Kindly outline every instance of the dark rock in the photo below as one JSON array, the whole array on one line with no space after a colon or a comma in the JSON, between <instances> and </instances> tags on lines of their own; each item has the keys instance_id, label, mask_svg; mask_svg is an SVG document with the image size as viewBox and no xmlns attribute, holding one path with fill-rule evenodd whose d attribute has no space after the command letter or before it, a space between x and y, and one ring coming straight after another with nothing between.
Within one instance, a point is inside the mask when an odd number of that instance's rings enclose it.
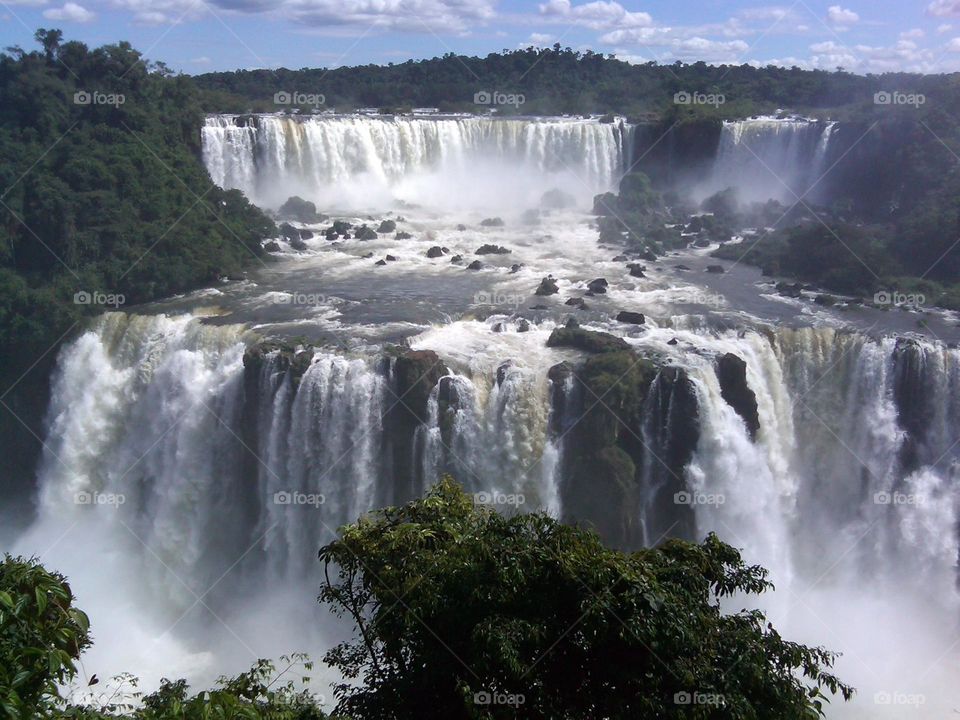
<instances>
[{"instance_id":1,"label":"dark rock","mask_svg":"<svg viewBox=\"0 0 960 720\"><path fill-rule=\"evenodd\" d=\"M511 267L510 271L512 274L515 273L519 272L519 271L523 266L523 264L513 264Z\"/></svg>"},{"instance_id":2,"label":"dark rock","mask_svg":"<svg viewBox=\"0 0 960 720\"><path fill-rule=\"evenodd\" d=\"M706 269L706 273L717 274L725 274L725 269L720 265L709 265Z\"/></svg>"},{"instance_id":3,"label":"dark rock","mask_svg":"<svg viewBox=\"0 0 960 720\"><path fill-rule=\"evenodd\" d=\"M290 224L285 222L279 226L280 236L290 241L295 239L299 241L301 235L299 230Z\"/></svg>"},{"instance_id":4,"label":"dark rock","mask_svg":"<svg viewBox=\"0 0 960 720\"><path fill-rule=\"evenodd\" d=\"M517 327L517 332L520 333L528 332L530 329L530 323L525 318L521 318L518 322Z\"/></svg>"},{"instance_id":5,"label":"dark rock","mask_svg":"<svg viewBox=\"0 0 960 720\"><path fill-rule=\"evenodd\" d=\"M502 386L503 382L511 368L515 367L513 360L508 360L500 365L497 369L496 374L496 383L498 387Z\"/></svg>"},{"instance_id":6,"label":"dark rock","mask_svg":"<svg viewBox=\"0 0 960 720\"><path fill-rule=\"evenodd\" d=\"M366 225L363 225L355 231L355 238L359 240L374 240L378 238L377 233Z\"/></svg>"},{"instance_id":7,"label":"dark rock","mask_svg":"<svg viewBox=\"0 0 960 720\"><path fill-rule=\"evenodd\" d=\"M457 232L458 231L464 231L467 229L466 225L462 224L458 224L456 227Z\"/></svg>"},{"instance_id":8,"label":"dark rock","mask_svg":"<svg viewBox=\"0 0 960 720\"><path fill-rule=\"evenodd\" d=\"M345 221L341 220L335 220L330 229L337 235L347 236L352 226L351 224Z\"/></svg>"},{"instance_id":9,"label":"dark rock","mask_svg":"<svg viewBox=\"0 0 960 720\"><path fill-rule=\"evenodd\" d=\"M277 218L284 220L291 220L303 223L312 224L323 222L328 218L318 212L314 203L303 199L297 196L292 196L277 210Z\"/></svg>"},{"instance_id":10,"label":"dark rock","mask_svg":"<svg viewBox=\"0 0 960 720\"><path fill-rule=\"evenodd\" d=\"M620 322L638 325L642 325L645 324L645 316L641 313L629 311L621 311L616 315L616 320Z\"/></svg>"},{"instance_id":11,"label":"dark rock","mask_svg":"<svg viewBox=\"0 0 960 720\"><path fill-rule=\"evenodd\" d=\"M667 344L672 346L676 346L679 342L677 338L672 338Z\"/></svg>"},{"instance_id":12,"label":"dark rock","mask_svg":"<svg viewBox=\"0 0 960 720\"><path fill-rule=\"evenodd\" d=\"M299 230L301 239L310 239L314 237L314 233L307 229L303 229Z\"/></svg>"},{"instance_id":13,"label":"dark rock","mask_svg":"<svg viewBox=\"0 0 960 720\"><path fill-rule=\"evenodd\" d=\"M443 256L443 251L441 247L437 246L432 246L434 247L429 248L425 255L429 258L435 258Z\"/></svg>"},{"instance_id":14,"label":"dark rock","mask_svg":"<svg viewBox=\"0 0 960 720\"><path fill-rule=\"evenodd\" d=\"M453 256L450 261L453 264L462 264L463 260L462 256L458 254L458 255Z\"/></svg>"},{"instance_id":15,"label":"dark rock","mask_svg":"<svg viewBox=\"0 0 960 720\"><path fill-rule=\"evenodd\" d=\"M481 221L481 226L488 227L503 227L505 224L501 218L497 217L487 218Z\"/></svg>"},{"instance_id":16,"label":"dark rock","mask_svg":"<svg viewBox=\"0 0 960 720\"><path fill-rule=\"evenodd\" d=\"M569 316L565 324L565 328L570 329L579 329L580 325L579 321L573 316Z\"/></svg>"},{"instance_id":17,"label":"dark rock","mask_svg":"<svg viewBox=\"0 0 960 720\"><path fill-rule=\"evenodd\" d=\"M837 298L831 295L822 293L815 296L814 301L816 304L827 307L834 306L837 302Z\"/></svg>"},{"instance_id":18,"label":"dark rock","mask_svg":"<svg viewBox=\"0 0 960 720\"><path fill-rule=\"evenodd\" d=\"M570 306L576 307L580 309L586 309L586 301L582 298L573 297L565 301L565 305Z\"/></svg>"},{"instance_id":19,"label":"dark rock","mask_svg":"<svg viewBox=\"0 0 960 720\"><path fill-rule=\"evenodd\" d=\"M393 262L398 260L398 258L392 255L389 255L389 254L385 256L385 260L389 262Z\"/></svg>"},{"instance_id":20,"label":"dark rock","mask_svg":"<svg viewBox=\"0 0 960 720\"><path fill-rule=\"evenodd\" d=\"M627 265L630 271L630 275L633 277L644 278L646 277L645 273L646 267L636 263L631 263Z\"/></svg>"},{"instance_id":21,"label":"dark rock","mask_svg":"<svg viewBox=\"0 0 960 720\"><path fill-rule=\"evenodd\" d=\"M748 386L746 376L747 364L743 359L732 353L727 353L717 359L716 371L723 399L738 413L745 423L752 439L756 438L760 425L756 395Z\"/></svg>"},{"instance_id":22,"label":"dark rock","mask_svg":"<svg viewBox=\"0 0 960 720\"><path fill-rule=\"evenodd\" d=\"M694 247L701 248L705 248L710 246L710 240L707 238L697 238L693 243Z\"/></svg>"},{"instance_id":23,"label":"dark rock","mask_svg":"<svg viewBox=\"0 0 960 720\"><path fill-rule=\"evenodd\" d=\"M492 244L484 244L474 252L478 255L497 254L509 254L512 252L505 247Z\"/></svg>"},{"instance_id":24,"label":"dark rock","mask_svg":"<svg viewBox=\"0 0 960 720\"><path fill-rule=\"evenodd\" d=\"M307 251L308 245L298 238L291 238L289 241L290 246L294 249L300 252Z\"/></svg>"},{"instance_id":25,"label":"dark rock","mask_svg":"<svg viewBox=\"0 0 960 720\"><path fill-rule=\"evenodd\" d=\"M374 264L377 266L384 266L387 264L386 261L387 260L381 259Z\"/></svg>"},{"instance_id":26,"label":"dark rock","mask_svg":"<svg viewBox=\"0 0 960 720\"><path fill-rule=\"evenodd\" d=\"M475 270L473 271L481 270L483 267L482 261L476 260L472 262L467 266L467 270Z\"/></svg>"},{"instance_id":27,"label":"dark rock","mask_svg":"<svg viewBox=\"0 0 960 720\"><path fill-rule=\"evenodd\" d=\"M299 383L303 375L312 363L314 352L313 348L298 350L289 344L270 341L265 341L247 348L243 357L243 364L246 372L259 375L266 363L271 362L271 371L285 373L295 385Z\"/></svg>"},{"instance_id":28,"label":"dark rock","mask_svg":"<svg viewBox=\"0 0 960 720\"><path fill-rule=\"evenodd\" d=\"M539 286L535 291L535 295L540 296L547 296L555 294L559 292L559 288L556 280L551 276L547 276L549 277L543 278Z\"/></svg>"},{"instance_id":29,"label":"dark rock","mask_svg":"<svg viewBox=\"0 0 960 720\"><path fill-rule=\"evenodd\" d=\"M799 283L790 283L781 281L776 284L777 293L787 297L798 298L802 297L802 292L803 286Z\"/></svg>"},{"instance_id":30,"label":"dark rock","mask_svg":"<svg viewBox=\"0 0 960 720\"><path fill-rule=\"evenodd\" d=\"M629 344L621 338L607 333L585 330L578 327L572 328L555 328L546 342L548 347L570 347L592 353L604 353L630 349Z\"/></svg>"},{"instance_id":31,"label":"dark rock","mask_svg":"<svg viewBox=\"0 0 960 720\"><path fill-rule=\"evenodd\" d=\"M414 236L408 232L402 231L397 231L394 237L397 240L403 240L410 239Z\"/></svg>"},{"instance_id":32,"label":"dark rock","mask_svg":"<svg viewBox=\"0 0 960 720\"><path fill-rule=\"evenodd\" d=\"M503 322L498 322L492 328L493 332L497 333L501 333L505 330Z\"/></svg>"},{"instance_id":33,"label":"dark rock","mask_svg":"<svg viewBox=\"0 0 960 720\"><path fill-rule=\"evenodd\" d=\"M396 231L396 223L394 220L390 220L384 219L379 225L376 231L378 233L390 233Z\"/></svg>"},{"instance_id":34,"label":"dark rock","mask_svg":"<svg viewBox=\"0 0 960 720\"><path fill-rule=\"evenodd\" d=\"M587 286L590 292L597 294L605 294L609 285L607 280L603 278L598 278L589 282Z\"/></svg>"},{"instance_id":35,"label":"dark rock","mask_svg":"<svg viewBox=\"0 0 960 720\"><path fill-rule=\"evenodd\" d=\"M340 235L332 226L324 231L323 230L323 234L329 242L337 239Z\"/></svg>"},{"instance_id":36,"label":"dark rock","mask_svg":"<svg viewBox=\"0 0 960 720\"><path fill-rule=\"evenodd\" d=\"M368 259L374 257L374 253L372 252L368 252L361 256L364 259Z\"/></svg>"},{"instance_id":37,"label":"dark rock","mask_svg":"<svg viewBox=\"0 0 960 720\"><path fill-rule=\"evenodd\" d=\"M265 251L270 252L280 252L282 249L278 242L272 240L265 243L263 247Z\"/></svg>"},{"instance_id":38,"label":"dark rock","mask_svg":"<svg viewBox=\"0 0 960 720\"><path fill-rule=\"evenodd\" d=\"M657 258L656 254L649 248L645 248L639 255L640 258L649 262L656 262Z\"/></svg>"},{"instance_id":39,"label":"dark rock","mask_svg":"<svg viewBox=\"0 0 960 720\"><path fill-rule=\"evenodd\" d=\"M691 269L683 264L679 264L674 266L674 270L675 269L679 271L688 271Z\"/></svg>"},{"instance_id":40,"label":"dark rock","mask_svg":"<svg viewBox=\"0 0 960 720\"><path fill-rule=\"evenodd\" d=\"M612 258L612 262L625 262L629 260L629 256L621 254L616 256Z\"/></svg>"}]
</instances>

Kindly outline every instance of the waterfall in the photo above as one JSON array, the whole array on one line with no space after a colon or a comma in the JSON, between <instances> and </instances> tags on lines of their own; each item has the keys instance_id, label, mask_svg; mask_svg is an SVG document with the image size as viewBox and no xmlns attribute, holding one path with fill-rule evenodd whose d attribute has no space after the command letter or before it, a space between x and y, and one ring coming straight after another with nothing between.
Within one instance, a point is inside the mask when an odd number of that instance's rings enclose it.
<instances>
[{"instance_id":1,"label":"waterfall","mask_svg":"<svg viewBox=\"0 0 960 720\"><path fill-rule=\"evenodd\" d=\"M744 120L724 122L719 145L711 176L702 191L705 196L729 187L737 188L741 201L763 201L774 199L790 205L799 197L808 203L819 201L824 197L822 177L829 167L830 145L837 123L794 118L785 119L762 117Z\"/></svg>"},{"instance_id":2,"label":"waterfall","mask_svg":"<svg viewBox=\"0 0 960 720\"><path fill-rule=\"evenodd\" d=\"M214 182L223 187L240 189L257 204L276 207L294 193L319 202L325 207L336 203L371 208L383 200L397 199L443 205L464 203L467 197L486 204L515 202L517 197L534 204L545 191L558 186L587 204L594 194L614 187L627 152L627 129L621 124L576 119L409 118L403 117L231 116L209 116L202 131L203 157Z\"/></svg>"},{"instance_id":3,"label":"waterfall","mask_svg":"<svg viewBox=\"0 0 960 720\"><path fill-rule=\"evenodd\" d=\"M397 488L424 488L449 471L479 500L506 512L541 510L626 529L621 542L652 543L669 534L698 539L711 530L743 550L746 558L770 568L778 589L771 612L797 596L824 613L836 603L862 614L830 628L830 646L864 642L863 617L902 617L902 654L940 637L911 617L932 618L954 630L957 595L960 393L960 351L933 342L871 338L830 329L785 329L746 333L652 328L630 341L638 353L663 363L641 402L635 425L616 432L635 462L635 488L612 508L596 486L572 487L571 462L590 450L579 430L589 393L580 392L563 355L544 355L532 364L502 356L492 367L465 367L436 347L449 369L428 389L423 416L406 435L390 411L400 393L390 357L348 356L328 350L264 346L241 326L210 324L197 317L109 313L62 350L54 384L39 482L39 519L21 542L24 548L51 547L44 558L70 576L96 624L117 615L136 627L146 648L160 632L141 628L150 616L179 627L178 643L210 628L177 619L203 591L204 607L235 622L274 623L258 613L280 601L252 601L265 591L291 593L289 631L270 639L294 644L319 582L316 551L341 526L373 508L411 499ZM754 438L743 418L723 397L716 359L730 352L746 362L746 383L755 395L760 427ZM520 341L542 346L543 332L512 335L501 348L514 357ZM786 625L822 637L816 620L786 615ZM409 486L399 472L406 463L415 477ZM66 527L71 541L57 544Z\"/></svg>"}]
</instances>

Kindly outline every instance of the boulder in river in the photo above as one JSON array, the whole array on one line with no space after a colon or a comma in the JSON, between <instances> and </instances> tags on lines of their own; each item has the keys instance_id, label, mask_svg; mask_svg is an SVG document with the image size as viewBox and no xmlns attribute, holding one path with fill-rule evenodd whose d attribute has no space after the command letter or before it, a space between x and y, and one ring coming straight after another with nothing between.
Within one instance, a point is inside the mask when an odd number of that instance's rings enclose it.
<instances>
[{"instance_id":1,"label":"boulder in river","mask_svg":"<svg viewBox=\"0 0 960 720\"><path fill-rule=\"evenodd\" d=\"M503 220L499 217L494 217L492 218L487 218L481 221L481 226L488 227L503 227L505 224Z\"/></svg>"},{"instance_id":2,"label":"boulder in river","mask_svg":"<svg viewBox=\"0 0 960 720\"><path fill-rule=\"evenodd\" d=\"M511 250L499 245L491 244L484 244L474 252L478 255L497 254L510 254Z\"/></svg>"},{"instance_id":3,"label":"boulder in river","mask_svg":"<svg viewBox=\"0 0 960 720\"><path fill-rule=\"evenodd\" d=\"M426 255L429 258L437 258L443 256L443 250L438 246L433 246L427 250Z\"/></svg>"},{"instance_id":4,"label":"boulder in river","mask_svg":"<svg viewBox=\"0 0 960 720\"><path fill-rule=\"evenodd\" d=\"M547 276L549 277L543 278L539 286L534 293L538 296L547 296L555 294L559 292L559 288L556 280L551 276Z\"/></svg>"},{"instance_id":5,"label":"boulder in river","mask_svg":"<svg viewBox=\"0 0 960 720\"><path fill-rule=\"evenodd\" d=\"M760 425L756 395L748 386L746 376L747 364L743 359L732 353L726 353L718 358L716 365L716 373L720 385L722 397L737 413L744 421L752 439L756 438Z\"/></svg>"},{"instance_id":6,"label":"boulder in river","mask_svg":"<svg viewBox=\"0 0 960 720\"><path fill-rule=\"evenodd\" d=\"M396 231L396 222L393 220L384 219L379 225L376 232L381 233L390 233Z\"/></svg>"},{"instance_id":7,"label":"boulder in river","mask_svg":"<svg viewBox=\"0 0 960 720\"><path fill-rule=\"evenodd\" d=\"M475 270L473 271L481 270L483 267L482 261L476 260L472 262L467 266L467 270Z\"/></svg>"},{"instance_id":8,"label":"boulder in river","mask_svg":"<svg viewBox=\"0 0 960 720\"><path fill-rule=\"evenodd\" d=\"M607 280L603 278L598 278L588 282L588 287L589 291L595 294L602 294L606 293L609 284Z\"/></svg>"},{"instance_id":9,"label":"boulder in river","mask_svg":"<svg viewBox=\"0 0 960 720\"><path fill-rule=\"evenodd\" d=\"M623 323L639 325L645 324L645 317L643 313L628 311L621 311L616 315L616 320Z\"/></svg>"}]
</instances>

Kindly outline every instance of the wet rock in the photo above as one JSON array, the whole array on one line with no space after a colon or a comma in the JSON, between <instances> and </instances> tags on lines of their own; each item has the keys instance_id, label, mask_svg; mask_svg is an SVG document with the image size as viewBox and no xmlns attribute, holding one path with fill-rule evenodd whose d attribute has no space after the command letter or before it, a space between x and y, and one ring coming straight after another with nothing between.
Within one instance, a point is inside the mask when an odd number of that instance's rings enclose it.
<instances>
[{"instance_id":1,"label":"wet rock","mask_svg":"<svg viewBox=\"0 0 960 720\"><path fill-rule=\"evenodd\" d=\"M463 262L463 258L460 254L453 256L450 261L453 264L462 264Z\"/></svg>"},{"instance_id":2,"label":"wet rock","mask_svg":"<svg viewBox=\"0 0 960 720\"><path fill-rule=\"evenodd\" d=\"M384 266L387 264L386 260L382 259L380 259L374 264L377 266Z\"/></svg>"},{"instance_id":3,"label":"wet rock","mask_svg":"<svg viewBox=\"0 0 960 720\"><path fill-rule=\"evenodd\" d=\"M498 367L496 373L496 383L499 388L503 383L509 371L514 367L515 363L511 360L507 360Z\"/></svg>"},{"instance_id":4,"label":"wet rock","mask_svg":"<svg viewBox=\"0 0 960 720\"><path fill-rule=\"evenodd\" d=\"M621 311L616 315L616 320L623 323L639 325L645 324L645 317L642 313L629 311Z\"/></svg>"},{"instance_id":5,"label":"wet rock","mask_svg":"<svg viewBox=\"0 0 960 720\"><path fill-rule=\"evenodd\" d=\"M457 231L465 231L467 230L467 226L463 224L459 224L455 227Z\"/></svg>"},{"instance_id":6,"label":"wet rock","mask_svg":"<svg viewBox=\"0 0 960 720\"><path fill-rule=\"evenodd\" d=\"M294 249L300 252L303 252L308 250L307 244L298 238L291 238L289 241L290 246Z\"/></svg>"},{"instance_id":7,"label":"wet rock","mask_svg":"<svg viewBox=\"0 0 960 720\"><path fill-rule=\"evenodd\" d=\"M292 196L277 210L277 217L284 220L292 220L298 222L309 224L313 224L324 222L327 218L318 212L314 203L303 199L297 196Z\"/></svg>"},{"instance_id":8,"label":"wet rock","mask_svg":"<svg viewBox=\"0 0 960 720\"><path fill-rule=\"evenodd\" d=\"M466 269L476 271L483 269L483 265L481 261L475 260L468 265Z\"/></svg>"},{"instance_id":9,"label":"wet rock","mask_svg":"<svg viewBox=\"0 0 960 720\"><path fill-rule=\"evenodd\" d=\"M378 238L377 233L366 225L363 225L355 231L355 238L359 240L374 240Z\"/></svg>"},{"instance_id":10,"label":"wet rock","mask_svg":"<svg viewBox=\"0 0 960 720\"><path fill-rule=\"evenodd\" d=\"M437 258L443 256L443 251L441 247L437 246L433 246L426 251L426 257L431 258Z\"/></svg>"},{"instance_id":11,"label":"wet rock","mask_svg":"<svg viewBox=\"0 0 960 720\"><path fill-rule=\"evenodd\" d=\"M369 259L375 256L373 252L368 252L361 256L364 259Z\"/></svg>"},{"instance_id":12,"label":"wet rock","mask_svg":"<svg viewBox=\"0 0 960 720\"><path fill-rule=\"evenodd\" d=\"M488 227L503 227L505 224L503 220L499 217L494 217L492 218L487 218L481 221L481 226Z\"/></svg>"},{"instance_id":13,"label":"wet rock","mask_svg":"<svg viewBox=\"0 0 960 720\"><path fill-rule=\"evenodd\" d=\"M677 338L672 338L667 344L672 346L676 346L679 342Z\"/></svg>"},{"instance_id":14,"label":"wet rock","mask_svg":"<svg viewBox=\"0 0 960 720\"><path fill-rule=\"evenodd\" d=\"M579 321L573 316L569 316L565 324L565 328L570 329L576 329L580 327Z\"/></svg>"},{"instance_id":15,"label":"wet rock","mask_svg":"<svg viewBox=\"0 0 960 720\"><path fill-rule=\"evenodd\" d=\"M379 225L376 231L378 233L390 233L396 231L396 222L393 220L384 219Z\"/></svg>"},{"instance_id":16,"label":"wet rock","mask_svg":"<svg viewBox=\"0 0 960 720\"><path fill-rule=\"evenodd\" d=\"M397 231L394 237L397 240L403 240L410 239L414 236L408 232L402 231Z\"/></svg>"},{"instance_id":17,"label":"wet rock","mask_svg":"<svg viewBox=\"0 0 960 720\"><path fill-rule=\"evenodd\" d=\"M257 376L268 361L273 363L270 369L286 374L294 384L299 384L303 375L312 363L314 352L313 348L298 349L288 344L270 341L265 341L247 348L243 357L244 372Z\"/></svg>"},{"instance_id":18,"label":"wet rock","mask_svg":"<svg viewBox=\"0 0 960 720\"><path fill-rule=\"evenodd\" d=\"M511 266L510 273L513 274L519 272L519 270L525 265L521 264L516 264L516 263Z\"/></svg>"},{"instance_id":19,"label":"wet rock","mask_svg":"<svg viewBox=\"0 0 960 720\"><path fill-rule=\"evenodd\" d=\"M535 291L535 295L540 296L547 296L555 294L559 292L559 288L556 280L551 276L547 276L549 277L543 278L539 286Z\"/></svg>"},{"instance_id":20,"label":"wet rock","mask_svg":"<svg viewBox=\"0 0 960 720\"><path fill-rule=\"evenodd\" d=\"M548 347L569 347L592 353L604 353L630 349L629 344L621 338L607 333L587 330L577 327L555 328L546 342Z\"/></svg>"},{"instance_id":21,"label":"wet rock","mask_svg":"<svg viewBox=\"0 0 960 720\"><path fill-rule=\"evenodd\" d=\"M709 265L706 269L706 273L717 274L725 274L725 269L720 265Z\"/></svg>"},{"instance_id":22,"label":"wet rock","mask_svg":"<svg viewBox=\"0 0 960 720\"><path fill-rule=\"evenodd\" d=\"M612 262L625 262L629 260L629 256L621 254L616 256L612 258Z\"/></svg>"},{"instance_id":23,"label":"wet rock","mask_svg":"<svg viewBox=\"0 0 960 720\"><path fill-rule=\"evenodd\" d=\"M630 269L630 274L632 277L645 278L646 267L642 265L635 263L631 263L626 266Z\"/></svg>"},{"instance_id":24,"label":"wet rock","mask_svg":"<svg viewBox=\"0 0 960 720\"><path fill-rule=\"evenodd\" d=\"M752 439L756 438L760 425L757 401L755 393L748 387L746 376L747 364L743 359L732 353L727 353L717 359L716 372L723 399L731 406L744 421Z\"/></svg>"},{"instance_id":25,"label":"wet rock","mask_svg":"<svg viewBox=\"0 0 960 720\"><path fill-rule=\"evenodd\" d=\"M398 258L392 255L389 255L389 254L385 256L385 260L389 262L393 262L398 260Z\"/></svg>"},{"instance_id":26,"label":"wet rock","mask_svg":"<svg viewBox=\"0 0 960 720\"><path fill-rule=\"evenodd\" d=\"M565 301L565 305L570 306L576 307L580 309L586 309L587 306L585 300L582 298L573 297Z\"/></svg>"},{"instance_id":27,"label":"wet rock","mask_svg":"<svg viewBox=\"0 0 960 720\"><path fill-rule=\"evenodd\" d=\"M493 244L484 244L474 252L478 255L497 254L509 254L512 252L505 247Z\"/></svg>"},{"instance_id":28,"label":"wet rock","mask_svg":"<svg viewBox=\"0 0 960 720\"><path fill-rule=\"evenodd\" d=\"M278 242L272 240L265 243L263 247L265 251L270 252L281 252L282 249Z\"/></svg>"},{"instance_id":29,"label":"wet rock","mask_svg":"<svg viewBox=\"0 0 960 720\"><path fill-rule=\"evenodd\" d=\"M528 332L530 329L530 325L529 321L522 317L518 322L517 327L517 332L520 333Z\"/></svg>"},{"instance_id":30,"label":"wet rock","mask_svg":"<svg viewBox=\"0 0 960 720\"><path fill-rule=\"evenodd\" d=\"M689 267L682 264L674 265L674 269L680 271L689 271L690 269Z\"/></svg>"},{"instance_id":31,"label":"wet rock","mask_svg":"<svg viewBox=\"0 0 960 720\"><path fill-rule=\"evenodd\" d=\"M640 258L649 262L654 262L658 259L656 255L650 248L645 248L639 255Z\"/></svg>"},{"instance_id":32,"label":"wet rock","mask_svg":"<svg viewBox=\"0 0 960 720\"><path fill-rule=\"evenodd\" d=\"M290 224L285 222L279 226L280 236L290 241L295 239L299 240L301 236L299 230Z\"/></svg>"},{"instance_id":33,"label":"wet rock","mask_svg":"<svg viewBox=\"0 0 960 720\"><path fill-rule=\"evenodd\" d=\"M606 293L608 285L609 285L607 280L603 278L598 278L589 282L587 288L588 286L589 291L595 294L602 294Z\"/></svg>"},{"instance_id":34,"label":"wet rock","mask_svg":"<svg viewBox=\"0 0 960 720\"><path fill-rule=\"evenodd\" d=\"M333 241L339 238L340 234L332 227L331 227L322 232L328 241Z\"/></svg>"},{"instance_id":35,"label":"wet rock","mask_svg":"<svg viewBox=\"0 0 960 720\"><path fill-rule=\"evenodd\" d=\"M349 232L352 227L350 223L342 220L334 221L330 229L336 234L344 236L348 236Z\"/></svg>"}]
</instances>

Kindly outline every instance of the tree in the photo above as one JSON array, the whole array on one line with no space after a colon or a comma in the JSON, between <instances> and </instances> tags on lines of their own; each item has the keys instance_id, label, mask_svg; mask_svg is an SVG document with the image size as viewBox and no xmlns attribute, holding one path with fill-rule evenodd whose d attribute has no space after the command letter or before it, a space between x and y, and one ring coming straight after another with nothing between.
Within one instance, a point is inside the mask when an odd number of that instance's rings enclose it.
<instances>
[{"instance_id":1,"label":"tree","mask_svg":"<svg viewBox=\"0 0 960 720\"><path fill-rule=\"evenodd\" d=\"M0 711L0 716L12 718L33 718L42 716L60 700L58 686L74 676L76 670L74 662L90 643L88 619L84 613L73 606L74 597L64 577L46 570L35 561L7 555L0 567Z\"/></svg>"},{"instance_id":2,"label":"tree","mask_svg":"<svg viewBox=\"0 0 960 720\"><path fill-rule=\"evenodd\" d=\"M723 613L718 600L738 594L758 594L772 587L763 568L745 565L738 551L711 535L700 545L677 541L629 554L604 548L595 533L562 524L544 514L503 515L478 507L447 477L422 500L378 511L343 529L341 538L320 549L327 576L318 599L354 622L358 636L332 649L325 659L347 678L337 686L338 710L351 717L384 719L517 717L550 719L617 718L809 718L821 715L826 691L849 699L854 691L829 672L835 654L784 640L757 610Z\"/></svg>"}]
</instances>

